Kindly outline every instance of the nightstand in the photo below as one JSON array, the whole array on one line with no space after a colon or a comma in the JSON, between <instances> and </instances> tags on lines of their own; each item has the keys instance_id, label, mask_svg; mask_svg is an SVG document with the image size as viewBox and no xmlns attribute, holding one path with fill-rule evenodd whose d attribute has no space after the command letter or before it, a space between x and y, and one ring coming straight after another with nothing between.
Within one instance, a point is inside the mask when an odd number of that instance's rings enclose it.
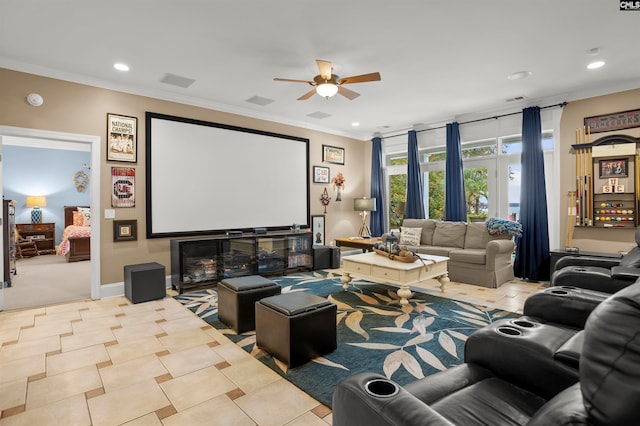
<instances>
[{"instance_id":1,"label":"nightstand","mask_svg":"<svg viewBox=\"0 0 640 426\"><path fill-rule=\"evenodd\" d=\"M16 229L22 239L33 240L36 244L37 249L39 254L55 254L55 245L56 241L55 234L55 223L39 223L35 224L32 223L28 224L16 224Z\"/></svg>"}]
</instances>

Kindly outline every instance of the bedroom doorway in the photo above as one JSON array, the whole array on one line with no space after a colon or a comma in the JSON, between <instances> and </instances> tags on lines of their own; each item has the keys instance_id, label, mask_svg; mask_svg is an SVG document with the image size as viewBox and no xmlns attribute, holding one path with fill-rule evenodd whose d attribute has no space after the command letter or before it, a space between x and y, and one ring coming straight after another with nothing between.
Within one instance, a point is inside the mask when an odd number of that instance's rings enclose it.
<instances>
[{"instance_id":1,"label":"bedroom doorway","mask_svg":"<svg viewBox=\"0 0 640 426\"><path fill-rule=\"evenodd\" d=\"M8 144L38 148L52 148L70 151L89 151L90 160L85 170L89 176L92 190L90 194L90 205L96 213L100 211L99 201L100 183L100 137L96 136L46 131L5 126L0 126L0 148ZM94 220L91 227L91 257L90 261L76 262L83 265L72 266L69 274L79 273L83 274L86 287L83 294L89 294L92 299L100 299L100 220ZM56 265L62 258L56 255L40 256L29 264L29 269L39 279L46 282L50 278L54 287L53 276L55 268L70 266L71 264ZM12 296L10 292L11 288L0 289L0 310L7 309L14 306L28 307L29 301L22 300L18 306L14 301L7 303ZM48 301L46 295L31 306L40 306L52 303L60 303L60 297L65 298L65 289L61 287L58 293ZM4 194L6 184L11 182L2 182L2 162L0 159L0 187ZM0 232L0 252L4 260L4 235ZM66 301L77 300L77 296L70 292ZM47 167L48 172L55 172L56 167L53 163L51 167ZM0 262L0 272L4 273L4 262ZM74 267L78 272L71 271Z\"/></svg>"}]
</instances>

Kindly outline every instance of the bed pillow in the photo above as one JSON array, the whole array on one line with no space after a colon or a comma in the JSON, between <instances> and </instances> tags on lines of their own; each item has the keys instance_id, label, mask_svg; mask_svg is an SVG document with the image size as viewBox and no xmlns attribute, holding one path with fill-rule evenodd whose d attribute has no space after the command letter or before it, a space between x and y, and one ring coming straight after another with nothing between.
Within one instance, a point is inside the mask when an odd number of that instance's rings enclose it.
<instances>
[{"instance_id":1,"label":"bed pillow","mask_svg":"<svg viewBox=\"0 0 640 426\"><path fill-rule=\"evenodd\" d=\"M73 211L73 218L72 225L75 226L84 226L84 216L82 213L77 211Z\"/></svg>"},{"instance_id":2,"label":"bed pillow","mask_svg":"<svg viewBox=\"0 0 640 426\"><path fill-rule=\"evenodd\" d=\"M400 239L399 243L402 245L416 246L420 245L420 239L422 232L422 228L415 228L401 227Z\"/></svg>"},{"instance_id":3,"label":"bed pillow","mask_svg":"<svg viewBox=\"0 0 640 426\"><path fill-rule=\"evenodd\" d=\"M78 207L77 210L79 212L83 215L83 225L81 226L91 226L91 209L89 208Z\"/></svg>"}]
</instances>

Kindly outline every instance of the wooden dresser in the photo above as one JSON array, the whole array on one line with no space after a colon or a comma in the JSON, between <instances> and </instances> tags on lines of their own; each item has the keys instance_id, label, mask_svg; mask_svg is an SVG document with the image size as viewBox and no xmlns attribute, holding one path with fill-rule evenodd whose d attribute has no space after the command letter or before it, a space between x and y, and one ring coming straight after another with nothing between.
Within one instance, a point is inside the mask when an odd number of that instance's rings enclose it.
<instances>
[{"instance_id":1,"label":"wooden dresser","mask_svg":"<svg viewBox=\"0 0 640 426\"><path fill-rule=\"evenodd\" d=\"M36 224L31 223L27 224L16 224L16 230L23 239L33 239L36 243L39 254L55 254L55 245L56 241L55 230L55 223L38 223Z\"/></svg>"}]
</instances>

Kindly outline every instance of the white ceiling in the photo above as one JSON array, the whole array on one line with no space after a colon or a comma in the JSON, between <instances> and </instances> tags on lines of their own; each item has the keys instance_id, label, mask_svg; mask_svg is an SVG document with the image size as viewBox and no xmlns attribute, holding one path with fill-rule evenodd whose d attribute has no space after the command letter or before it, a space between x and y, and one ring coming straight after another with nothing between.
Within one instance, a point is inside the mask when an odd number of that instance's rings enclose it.
<instances>
[{"instance_id":1,"label":"white ceiling","mask_svg":"<svg viewBox=\"0 0 640 426\"><path fill-rule=\"evenodd\" d=\"M640 12L619 11L619 0L395 0L326 0L321 2L302 0L0 0L0 67L186 103L368 140L377 132L385 135L414 128L420 129L479 113L488 114L530 106L550 104L640 87ZM332 60L335 74L344 77L379 71L383 80L346 86L362 95L351 101L338 95L327 100L316 95L305 101L295 100L312 88L306 84L274 82L273 77L309 80L318 73L315 59ZM186 89L160 82L167 73L196 80ZM509 81L506 75L524 70L533 72L530 78ZM266 107L245 102L254 96L275 100ZM585 66L596 58L607 62L603 68L588 71ZM125 74L111 68L116 61L126 62L132 70ZM323 120L307 116L317 112L331 115ZM600 53L595 57L588 52L596 47ZM506 102L522 95L525 101ZM350 124L355 121L362 123L357 129Z\"/></svg>"}]
</instances>

